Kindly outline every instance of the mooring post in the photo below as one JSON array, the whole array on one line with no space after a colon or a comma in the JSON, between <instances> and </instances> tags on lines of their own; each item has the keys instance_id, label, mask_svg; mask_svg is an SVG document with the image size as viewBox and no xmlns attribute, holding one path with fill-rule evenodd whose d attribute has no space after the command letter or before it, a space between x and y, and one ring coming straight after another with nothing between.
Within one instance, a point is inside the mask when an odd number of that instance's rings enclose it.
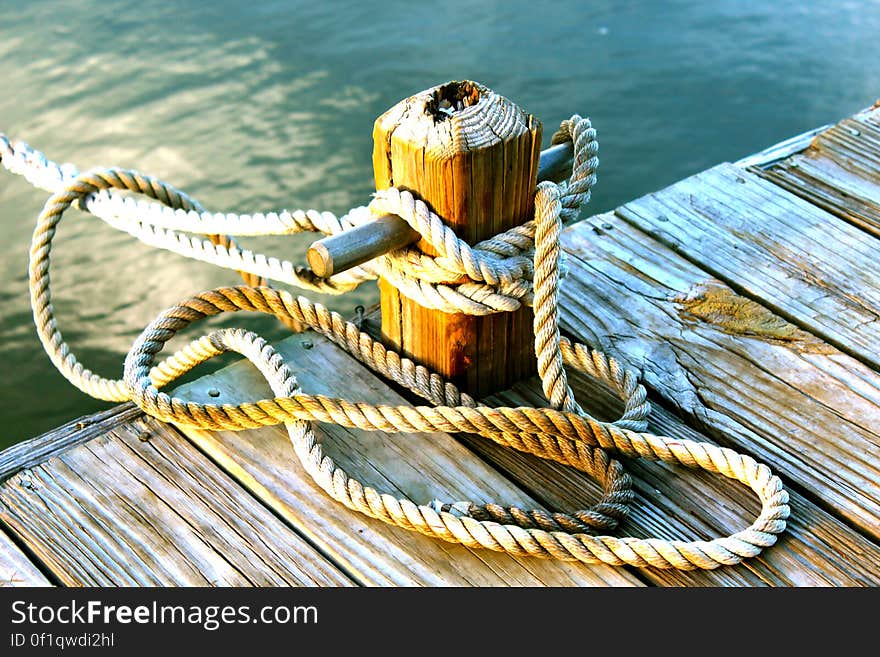
<instances>
[{"instance_id":1,"label":"mooring post","mask_svg":"<svg viewBox=\"0 0 880 657\"><path fill-rule=\"evenodd\" d=\"M398 103L375 121L373 163L376 188L380 190L393 186L414 192L461 237L471 245L531 219L542 137L541 122L483 85L470 81L455 81L426 90ZM453 314L427 309L399 293L391 284L380 279L382 326L383 339L405 355L443 375L476 397L486 396L531 375L535 370L531 308L485 316ZM418 243L425 253L437 255L424 241Z\"/></svg>"}]
</instances>

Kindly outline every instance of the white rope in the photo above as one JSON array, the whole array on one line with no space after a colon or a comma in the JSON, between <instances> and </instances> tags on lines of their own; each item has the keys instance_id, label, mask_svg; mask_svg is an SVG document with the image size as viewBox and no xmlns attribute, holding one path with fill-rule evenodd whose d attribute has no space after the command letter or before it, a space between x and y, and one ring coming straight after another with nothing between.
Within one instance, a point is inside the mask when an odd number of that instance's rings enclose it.
<instances>
[{"instance_id":1,"label":"white rope","mask_svg":"<svg viewBox=\"0 0 880 657\"><path fill-rule=\"evenodd\" d=\"M533 274L534 222L527 223L473 246L462 240L421 201L408 192L393 188L376 193L369 207L356 207L340 218L329 212L300 210L250 214L214 213L132 198L104 188L78 201L82 208L119 230L125 231L146 244L213 265L324 294L343 294L368 281L383 277L405 294L428 309L475 315L509 312L533 303L532 280ZM437 257L426 256L413 246L392 252L325 280L308 269L284 260L237 247L234 243L220 244L196 235L288 235L306 231L334 235L369 221L374 215L391 213L402 217L440 253ZM37 187L54 194L68 187L80 174L73 164L58 165L23 142L12 142L0 132L0 159L6 169L23 177ZM595 179L596 151L595 133L586 119L574 117L562 127L563 138L573 138L575 170L568 193L564 195L563 219L574 217L573 204L586 202ZM89 173L131 177L140 187L147 186L169 196L187 196L162 182L135 172L96 169ZM560 276L566 271L562 262Z\"/></svg>"}]
</instances>

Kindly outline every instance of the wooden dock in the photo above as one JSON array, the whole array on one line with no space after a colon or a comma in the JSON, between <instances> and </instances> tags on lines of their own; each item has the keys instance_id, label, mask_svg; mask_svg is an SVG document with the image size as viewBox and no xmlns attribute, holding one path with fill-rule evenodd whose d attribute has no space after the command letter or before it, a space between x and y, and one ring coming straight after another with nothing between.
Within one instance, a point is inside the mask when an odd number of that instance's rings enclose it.
<instances>
[{"instance_id":1,"label":"wooden dock","mask_svg":"<svg viewBox=\"0 0 880 657\"><path fill-rule=\"evenodd\" d=\"M568 228L563 238L569 269L560 300L564 331L579 341L598 346L642 370L653 407L649 431L675 437L714 442L753 456L779 473L791 495L791 519L778 544L739 565L703 571L615 568L510 556L441 542L366 518L330 500L299 467L283 426L237 432L213 432L160 424L127 404L84 418L0 453L0 583L13 585L586 586L874 586L880 584L880 272L880 107L875 106L835 125L735 163L726 163ZM577 471L505 449L474 435L385 435L319 424L327 451L352 475L418 500L444 499L500 500L557 509L584 508L600 496L596 483ZM756 499L743 487L717 477L653 462L625 460L635 482L636 503L618 534L689 540L722 536L747 526L759 508ZM291 336L278 345L305 391L376 403L408 403L399 392L324 338L309 333ZM232 402L269 395L268 388L248 362L240 362L179 388L181 396L204 402ZM616 401L589 380L576 376L573 384L584 407L601 418L614 416ZM538 381L530 379L495 397L506 404L545 405Z\"/></svg>"}]
</instances>

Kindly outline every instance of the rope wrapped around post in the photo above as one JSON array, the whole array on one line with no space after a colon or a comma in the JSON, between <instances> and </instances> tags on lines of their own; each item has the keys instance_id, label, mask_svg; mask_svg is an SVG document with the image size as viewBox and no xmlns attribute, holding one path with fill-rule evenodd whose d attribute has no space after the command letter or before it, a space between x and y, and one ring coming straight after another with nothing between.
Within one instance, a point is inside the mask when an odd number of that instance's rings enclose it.
<instances>
[{"instance_id":1,"label":"rope wrapped around post","mask_svg":"<svg viewBox=\"0 0 880 657\"><path fill-rule=\"evenodd\" d=\"M606 355L560 338L556 309L562 257L558 239L564 221L573 219L589 197L598 163L595 133L588 120L573 116L553 139L574 141L574 171L567 184L541 183L536 191L535 220L472 247L448 236L440 219L410 194L394 190L377 196L369 210L356 209L340 221L328 213L300 212L244 217L210 214L171 186L135 172L107 168L78 175L72 167L60 167L0 135L0 155L5 166L53 193L39 216L32 243L29 278L35 323L45 349L64 376L89 395L112 401L131 400L157 419L209 429L241 429L285 423L297 456L311 476L331 497L350 508L392 524L444 540L516 554L616 565L688 569L736 564L775 543L789 516L788 497L779 477L747 455L713 445L644 433L649 408L637 375ZM74 202L151 244L257 275L283 273L282 280L320 291L344 291L379 272L405 289L457 312L497 312L525 302L535 305L535 347L543 389L553 408L492 408L478 403L435 374L377 343L353 324L320 305L265 286L222 288L199 294L163 312L141 333L126 357L123 379L103 379L80 364L60 334L51 304L49 270L51 243L63 212ZM325 454L311 425L315 420L368 430L420 432L465 432L478 434L497 443L576 467L601 481L605 497L593 508L568 514L489 504L398 499L354 480ZM629 477L609 452L701 469L740 481L755 492L763 508L750 527L721 539L687 542L593 534L615 529L633 499ZM322 333L371 368L431 401L434 406L379 406L303 393L282 358L262 338L243 330L223 329L202 337L157 365L154 358L180 329L207 316L240 310L263 312ZM430 259L409 248L388 254L333 280L315 280L288 263L243 252L232 244L206 246L175 231L193 230L205 234L263 231L342 230L370 212L399 213L442 254ZM268 380L276 398L230 405L196 404L158 390L198 364L226 351L237 351L253 362ZM566 364L606 381L625 401L624 415L615 423L600 422L582 411L566 381ZM114 188L138 191L167 205L135 203L110 193Z\"/></svg>"}]
</instances>

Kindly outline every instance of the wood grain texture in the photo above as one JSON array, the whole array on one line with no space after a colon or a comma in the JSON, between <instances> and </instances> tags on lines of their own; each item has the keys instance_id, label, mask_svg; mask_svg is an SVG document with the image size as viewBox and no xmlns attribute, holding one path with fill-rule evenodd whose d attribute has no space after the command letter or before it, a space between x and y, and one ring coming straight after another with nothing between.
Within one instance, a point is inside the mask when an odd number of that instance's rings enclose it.
<instances>
[{"instance_id":1,"label":"wood grain texture","mask_svg":"<svg viewBox=\"0 0 880 657\"><path fill-rule=\"evenodd\" d=\"M846 220L876 236L880 236L880 118L880 108L875 108L848 118L818 135L804 152L782 160L768 167L754 167L750 170L833 214Z\"/></svg>"},{"instance_id":2,"label":"wood grain texture","mask_svg":"<svg viewBox=\"0 0 880 657\"><path fill-rule=\"evenodd\" d=\"M879 370L880 365L880 272L877 268L877 244L860 229L757 176L732 165L723 164L620 207L615 213L739 292L759 301L783 317Z\"/></svg>"},{"instance_id":3,"label":"wood grain texture","mask_svg":"<svg viewBox=\"0 0 880 657\"><path fill-rule=\"evenodd\" d=\"M25 587L36 586L40 587L51 586L49 581L38 568L4 532L0 530L0 587Z\"/></svg>"},{"instance_id":4,"label":"wood grain texture","mask_svg":"<svg viewBox=\"0 0 880 657\"><path fill-rule=\"evenodd\" d=\"M111 428L141 416L142 412L133 404L121 404L100 412L78 418L42 435L14 444L0 452L0 483L20 470L40 464L58 453L102 435Z\"/></svg>"},{"instance_id":5,"label":"wood grain texture","mask_svg":"<svg viewBox=\"0 0 880 657\"><path fill-rule=\"evenodd\" d=\"M857 533L798 493L790 491L792 516L787 528L776 545L734 567L725 567L710 571L640 570L640 575L659 586L877 586L880 582L880 546ZM630 515L616 534L643 537L659 537L671 540L702 540L730 534L747 526L758 512L758 504L753 494L735 482L706 473L649 461L624 459L624 465L633 478L636 498ZM565 509L582 508L585 498L596 494L596 486L588 477L570 468L496 446L474 437L462 436L465 444L528 488L543 504ZM591 414L609 420L620 415L620 401L592 379L576 374L569 378L577 397ZM653 395L649 431L674 438L713 442L703 434L687 426ZM538 380L532 380L494 396L491 401L508 405L546 405Z\"/></svg>"},{"instance_id":6,"label":"wood grain texture","mask_svg":"<svg viewBox=\"0 0 880 657\"><path fill-rule=\"evenodd\" d=\"M69 449L32 468L21 471L0 485L0 518L64 585L325 585L336 586L351 585L351 581L305 541L224 474L174 430L151 419L137 419L107 430L103 435Z\"/></svg>"},{"instance_id":7,"label":"wood grain texture","mask_svg":"<svg viewBox=\"0 0 880 657\"><path fill-rule=\"evenodd\" d=\"M471 245L524 222L532 216L542 134L541 123L505 98L474 82L452 82L421 92L392 107L375 121L373 160L376 187L379 191L392 186L411 190L448 224L459 237ZM527 308L480 317L427 310L389 285L380 284L384 342L449 379L473 394L482 395L504 388L536 371L536 363L531 350L533 313ZM426 254L437 255L423 239L418 245ZM437 106L447 100L453 103L448 115ZM461 110L454 109L457 98L466 104Z\"/></svg>"},{"instance_id":8,"label":"wood grain texture","mask_svg":"<svg viewBox=\"0 0 880 657\"><path fill-rule=\"evenodd\" d=\"M769 464L796 492L876 541L880 531L880 377L868 367L796 327L751 300L741 297L710 275L613 214L593 217L564 232L563 241L572 271L563 283L560 303L564 328L583 341L599 345L644 371L646 382L668 405L719 442L742 450Z\"/></svg>"},{"instance_id":9,"label":"wood grain texture","mask_svg":"<svg viewBox=\"0 0 880 657\"><path fill-rule=\"evenodd\" d=\"M760 170L769 167L778 162L798 153L805 151L811 144L817 135L833 127L833 124L826 124L784 140L761 151L749 155L734 162L738 166L744 168L753 168Z\"/></svg>"},{"instance_id":10,"label":"wood grain texture","mask_svg":"<svg viewBox=\"0 0 880 657\"><path fill-rule=\"evenodd\" d=\"M487 550L474 550L390 526L349 510L329 498L299 466L284 428L270 427L240 432L209 432L180 427L206 453L361 583L369 585L490 586L638 586L642 582L627 570L529 558L516 558ZM396 495L405 494L417 502L427 503L433 499L512 503L534 506L534 499L447 434L388 434L317 424L327 452L354 477ZM365 368L327 340L310 333L286 339L276 345L306 392L375 403L408 403ZM270 391L253 366L242 361L181 387L177 394L191 400L227 403L267 396Z\"/></svg>"},{"instance_id":11,"label":"wood grain texture","mask_svg":"<svg viewBox=\"0 0 880 657\"><path fill-rule=\"evenodd\" d=\"M875 586L880 584L880 547L798 493L789 489L793 516L776 546L736 567L704 571L640 569L638 575L657 586ZM631 514L616 535L655 536L680 540L715 537L739 530L753 518L758 506L753 495L732 481L705 473L648 461L624 459L625 466L633 478L636 498ZM560 509L581 508L599 495L599 487L589 477L573 469L496 445L476 435L456 434L460 441L523 487L545 506ZM593 415L609 421L619 416L622 409L619 399L602 384L576 372L569 372L569 381L580 403ZM665 407L663 398L651 393L652 412L649 418L649 431L676 438L716 442L687 424ZM490 404L543 406L547 404L536 377L486 399ZM378 308L365 313L364 330L373 335L380 334Z\"/></svg>"}]
</instances>

